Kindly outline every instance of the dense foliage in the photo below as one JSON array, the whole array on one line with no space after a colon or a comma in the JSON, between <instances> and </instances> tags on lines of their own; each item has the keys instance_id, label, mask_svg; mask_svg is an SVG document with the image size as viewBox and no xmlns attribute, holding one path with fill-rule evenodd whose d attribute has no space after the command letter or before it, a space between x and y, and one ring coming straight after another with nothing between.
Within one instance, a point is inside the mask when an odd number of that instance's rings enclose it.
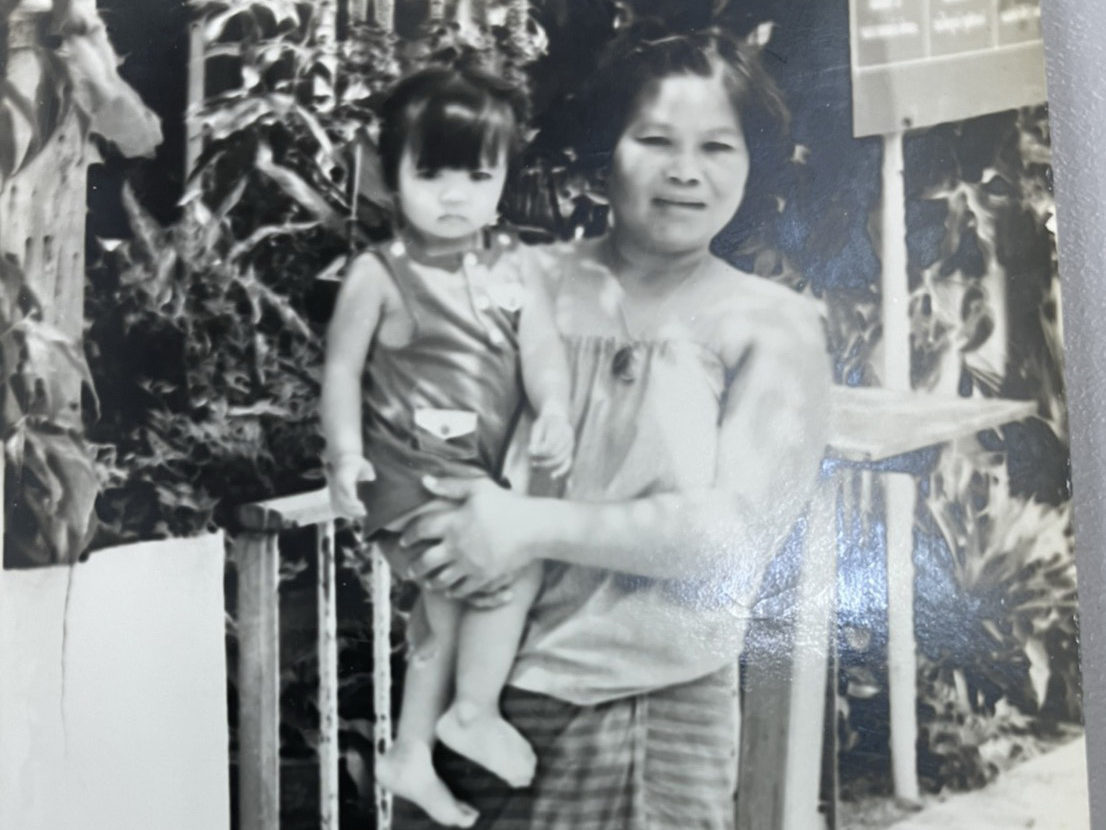
<instances>
[{"instance_id":1,"label":"dense foliage","mask_svg":"<svg viewBox=\"0 0 1106 830\"><path fill-rule=\"evenodd\" d=\"M85 440L80 409L82 391L92 383L80 346L48 322L48 314L32 287L36 274L27 274L18 258L6 254L0 262L0 422L4 444L4 563L10 567L74 562L85 551L96 525L93 507L99 485L91 448ZM19 184L32 193L35 182L20 178L66 125L78 130L82 141L95 134L126 155L148 155L161 139L159 123L116 72L118 61L95 9L78 9L63 0L18 9L19 2L0 2L0 194L11 207ZM87 397L90 415L95 415L96 399ZM22 251L31 240L14 240Z\"/></svg>"}]
</instances>

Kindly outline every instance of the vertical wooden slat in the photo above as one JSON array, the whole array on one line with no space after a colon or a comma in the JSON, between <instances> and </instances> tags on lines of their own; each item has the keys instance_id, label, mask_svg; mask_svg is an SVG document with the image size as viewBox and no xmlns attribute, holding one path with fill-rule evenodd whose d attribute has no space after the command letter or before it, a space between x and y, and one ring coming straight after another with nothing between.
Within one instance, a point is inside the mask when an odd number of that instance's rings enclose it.
<instances>
[{"instance_id":1,"label":"vertical wooden slat","mask_svg":"<svg viewBox=\"0 0 1106 830\"><path fill-rule=\"evenodd\" d=\"M913 535L916 492L914 479L906 473L884 474L887 518L886 532L888 599L888 655L892 767L895 795L901 801L918 804L920 797L917 775L916 752L917 732L916 709L917 667L914 622L914 594Z\"/></svg>"},{"instance_id":2,"label":"vertical wooden slat","mask_svg":"<svg viewBox=\"0 0 1106 830\"><path fill-rule=\"evenodd\" d=\"M186 130L185 181L191 175L203 150L203 125L198 113L205 96L205 83L206 63L202 21L191 22L189 29L189 56L187 94Z\"/></svg>"},{"instance_id":3,"label":"vertical wooden slat","mask_svg":"<svg viewBox=\"0 0 1106 830\"><path fill-rule=\"evenodd\" d=\"M889 607L888 648L892 765L896 798L916 803L919 797L916 767L916 665L913 622L913 566L914 482L906 474L887 474L885 478ZM903 133L884 136L882 165L881 246L881 298L884 351L883 384L886 388L905 391L911 390L910 322L907 265Z\"/></svg>"},{"instance_id":4,"label":"vertical wooden slat","mask_svg":"<svg viewBox=\"0 0 1106 830\"><path fill-rule=\"evenodd\" d=\"M392 686L391 669L391 578L389 566L376 545L371 548L372 578L374 697L374 765L390 748L392 740L391 711L391 690ZM376 783L375 788L376 830L390 830L392 821L392 795Z\"/></svg>"},{"instance_id":5,"label":"vertical wooden slat","mask_svg":"<svg viewBox=\"0 0 1106 830\"><path fill-rule=\"evenodd\" d=\"M785 613L753 620L746 640L748 668L743 704L736 813L736 830L777 830L781 827L784 795L784 766L789 713L788 709L790 673L788 641L790 637L789 624Z\"/></svg>"},{"instance_id":6,"label":"vertical wooden slat","mask_svg":"<svg viewBox=\"0 0 1106 830\"><path fill-rule=\"evenodd\" d=\"M338 0L315 0L313 7L314 25L314 45L322 47L335 47L338 36Z\"/></svg>"},{"instance_id":7,"label":"vertical wooden slat","mask_svg":"<svg viewBox=\"0 0 1106 830\"><path fill-rule=\"evenodd\" d=\"M838 489L836 482L825 482L813 501L801 572L794 638L793 667L784 775L783 829L788 830L810 830L824 825L818 814L818 802L824 729L825 685L829 660L828 648L836 599L837 541L836 505Z\"/></svg>"},{"instance_id":8,"label":"vertical wooden slat","mask_svg":"<svg viewBox=\"0 0 1106 830\"><path fill-rule=\"evenodd\" d=\"M354 23L365 23L369 17L369 8L371 0L346 0L346 7L349 20Z\"/></svg>"},{"instance_id":9,"label":"vertical wooden slat","mask_svg":"<svg viewBox=\"0 0 1106 830\"><path fill-rule=\"evenodd\" d=\"M316 526L317 540L317 571L318 661L319 687L318 691L319 729L318 752L320 780L320 830L339 830L339 773L337 612L334 523L326 522Z\"/></svg>"},{"instance_id":10,"label":"vertical wooden slat","mask_svg":"<svg viewBox=\"0 0 1106 830\"><path fill-rule=\"evenodd\" d=\"M279 675L278 541L275 533L243 533L236 539L234 553L238 571L238 622L239 644L238 677L239 710L239 830L279 830Z\"/></svg>"},{"instance_id":11,"label":"vertical wooden slat","mask_svg":"<svg viewBox=\"0 0 1106 830\"><path fill-rule=\"evenodd\" d=\"M390 32L394 30L394 21L395 5L394 0L373 0L373 18L375 25L384 30Z\"/></svg>"}]
</instances>

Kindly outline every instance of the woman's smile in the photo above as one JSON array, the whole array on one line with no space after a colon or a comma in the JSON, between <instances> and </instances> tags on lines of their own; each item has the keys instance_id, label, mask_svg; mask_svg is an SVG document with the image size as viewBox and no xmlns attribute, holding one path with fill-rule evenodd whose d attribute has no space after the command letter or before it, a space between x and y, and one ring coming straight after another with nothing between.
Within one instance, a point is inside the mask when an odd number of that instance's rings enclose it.
<instances>
[{"instance_id":1,"label":"woman's smile","mask_svg":"<svg viewBox=\"0 0 1106 830\"><path fill-rule=\"evenodd\" d=\"M703 201L669 197L654 197L653 204L663 209L687 210L698 211L706 210L708 205Z\"/></svg>"}]
</instances>

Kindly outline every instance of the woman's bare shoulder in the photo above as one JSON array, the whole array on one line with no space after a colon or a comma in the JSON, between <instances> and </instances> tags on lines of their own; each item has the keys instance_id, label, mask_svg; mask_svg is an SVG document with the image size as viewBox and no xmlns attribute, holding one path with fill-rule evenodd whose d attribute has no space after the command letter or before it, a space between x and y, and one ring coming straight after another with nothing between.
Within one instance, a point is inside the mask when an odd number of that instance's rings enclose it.
<instances>
[{"instance_id":1,"label":"woman's bare shoulder","mask_svg":"<svg viewBox=\"0 0 1106 830\"><path fill-rule=\"evenodd\" d=\"M727 317L735 316L776 325L791 318L797 324L815 322L820 318L822 304L816 299L799 293L789 287L766 278L743 271L720 259L716 258L705 282L709 300L718 313Z\"/></svg>"},{"instance_id":2,"label":"woman's bare shoulder","mask_svg":"<svg viewBox=\"0 0 1106 830\"><path fill-rule=\"evenodd\" d=\"M775 351L815 354L825 352L825 339L822 304L813 298L800 294L788 287L733 267L719 259L708 277L700 303L712 322L709 328L717 349L724 356L741 355L752 344Z\"/></svg>"}]
</instances>

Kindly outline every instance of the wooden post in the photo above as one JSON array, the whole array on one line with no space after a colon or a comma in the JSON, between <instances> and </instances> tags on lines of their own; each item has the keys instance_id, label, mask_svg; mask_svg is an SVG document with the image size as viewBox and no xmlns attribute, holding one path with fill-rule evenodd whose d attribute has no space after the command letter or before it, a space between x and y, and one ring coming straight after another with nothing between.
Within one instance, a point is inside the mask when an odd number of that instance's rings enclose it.
<instances>
[{"instance_id":1,"label":"wooden post","mask_svg":"<svg viewBox=\"0 0 1106 830\"><path fill-rule=\"evenodd\" d=\"M186 129L185 178L186 182L193 171L203 150L203 126L198 112L204 101L205 93L206 62L202 20L192 21L189 30L189 61L187 90Z\"/></svg>"},{"instance_id":2,"label":"wooden post","mask_svg":"<svg viewBox=\"0 0 1106 830\"><path fill-rule=\"evenodd\" d=\"M888 652L892 770L896 798L907 803L917 803L919 796L916 766L916 655L914 625L914 596L913 535L916 485L908 473L889 473L884 476L886 506L888 595ZM882 280L881 285L884 361L883 381L885 388L900 391L911 390L910 318L907 273L903 137L902 132L883 136L881 230Z\"/></svg>"},{"instance_id":3,"label":"wooden post","mask_svg":"<svg viewBox=\"0 0 1106 830\"><path fill-rule=\"evenodd\" d=\"M334 523L329 521L317 525L317 569L318 669L319 687L318 692L319 730L318 750L320 783L320 830L339 830L338 658L337 639L337 610Z\"/></svg>"},{"instance_id":4,"label":"wooden post","mask_svg":"<svg viewBox=\"0 0 1106 830\"><path fill-rule=\"evenodd\" d=\"M347 7L348 18L351 23L365 23L369 17L369 8L370 0L347 0L346 9Z\"/></svg>"},{"instance_id":5,"label":"wooden post","mask_svg":"<svg viewBox=\"0 0 1106 830\"><path fill-rule=\"evenodd\" d=\"M835 479L823 480L810 506L801 555L797 595L779 608L761 610L746 636L746 653L749 664L742 718L736 826L739 830L816 830L824 825L818 813L819 788L824 726L825 691L836 594L837 543L836 504L838 485Z\"/></svg>"},{"instance_id":6,"label":"wooden post","mask_svg":"<svg viewBox=\"0 0 1106 830\"><path fill-rule=\"evenodd\" d=\"M242 533L235 541L235 559L238 571L238 623L239 645L238 674L239 713L239 827L243 830L279 830L280 779L279 726L279 676L278 544L276 533Z\"/></svg>"},{"instance_id":7,"label":"wooden post","mask_svg":"<svg viewBox=\"0 0 1106 830\"><path fill-rule=\"evenodd\" d=\"M373 7L374 23L380 28L388 32L393 32L394 26L395 0L373 0Z\"/></svg>"},{"instance_id":8,"label":"wooden post","mask_svg":"<svg viewBox=\"0 0 1106 830\"><path fill-rule=\"evenodd\" d=\"M374 738L374 765L390 748L392 741L391 710L391 576L389 566L377 546L373 545L371 549L372 573L373 642ZM377 783L375 787L376 825L377 830L390 830L392 823L392 796Z\"/></svg>"},{"instance_id":9,"label":"wooden post","mask_svg":"<svg viewBox=\"0 0 1106 830\"><path fill-rule=\"evenodd\" d=\"M337 42L338 30L337 22L338 14L337 0L315 0L313 8L314 21L314 45L334 48Z\"/></svg>"},{"instance_id":10,"label":"wooden post","mask_svg":"<svg viewBox=\"0 0 1106 830\"><path fill-rule=\"evenodd\" d=\"M818 804L824 731L825 687L836 603L837 553L836 506L838 487L835 481L825 481L811 504L802 562L793 643L793 659L784 773L786 792L782 807L782 829L787 830L812 830L825 824L818 812Z\"/></svg>"}]
</instances>

